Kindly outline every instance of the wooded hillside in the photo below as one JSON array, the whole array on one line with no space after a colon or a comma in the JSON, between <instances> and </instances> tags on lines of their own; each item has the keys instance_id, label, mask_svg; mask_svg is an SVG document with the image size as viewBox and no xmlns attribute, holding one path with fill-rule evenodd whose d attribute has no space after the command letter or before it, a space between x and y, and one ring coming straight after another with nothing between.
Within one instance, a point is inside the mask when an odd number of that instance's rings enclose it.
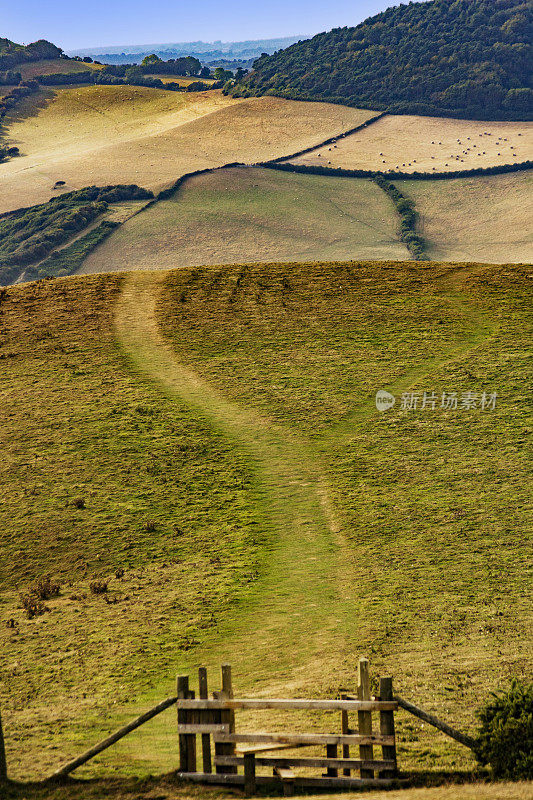
<instances>
[{"instance_id":1,"label":"wooded hillside","mask_svg":"<svg viewBox=\"0 0 533 800\"><path fill-rule=\"evenodd\" d=\"M18 65L23 63L45 59L55 59L61 57L63 51L53 44L45 40L39 40L26 46L13 42L6 38L0 38L0 70L9 70Z\"/></svg>"},{"instance_id":2,"label":"wooded hillside","mask_svg":"<svg viewBox=\"0 0 533 800\"><path fill-rule=\"evenodd\" d=\"M391 8L355 27L337 28L255 61L253 72L231 90L236 96L270 94L296 99L324 100L391 111L485 119L531 119L533 114L533 90L531 86L531 34L533 27L533 6L522 0L434 0L426 3L412 3Z\"/></svg>"}]
</instances>

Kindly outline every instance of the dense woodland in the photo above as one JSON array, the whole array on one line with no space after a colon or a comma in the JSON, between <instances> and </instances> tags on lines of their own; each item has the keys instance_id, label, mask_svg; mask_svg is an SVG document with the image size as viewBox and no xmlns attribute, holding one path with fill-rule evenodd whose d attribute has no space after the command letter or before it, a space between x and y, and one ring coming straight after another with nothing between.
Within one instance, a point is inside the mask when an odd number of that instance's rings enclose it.
<instances>
[{"instance_id":1,"label":"dense woodland","mask_svg":"<svg viewBox=\"0 0 533 800\"><path fill-rule=\"evenodd\" d=\"M295 99L323 100L401 113L417 113L485 119L533 119L533 91L531 82L533 5L523 0L433 0L426 3L412 3L391 8L355 27L338 28L293 45L270 56L262 56L254 65L254 71L236 86L227 90L238 96L269 94Z\"/></svg>"}]
</instances>

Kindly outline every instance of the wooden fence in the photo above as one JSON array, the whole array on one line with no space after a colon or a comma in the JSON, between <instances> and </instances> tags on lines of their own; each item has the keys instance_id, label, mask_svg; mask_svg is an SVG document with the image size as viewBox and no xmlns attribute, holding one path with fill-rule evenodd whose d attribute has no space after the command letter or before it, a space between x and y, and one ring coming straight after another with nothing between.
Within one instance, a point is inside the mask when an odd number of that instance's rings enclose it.
<instances>
[{"instance_id":1,"label":"wooden fence","mask_svg":"<svg viewBox=\"0 0 533 800\"><path fill-rule=\"evenodd\" d=\"M359 682L356 700L345 697L338 699L240 699L234 697L230 665L222 666L222 688L209 699L206 669L200 668L198 698L189 687L189 676L179 676L177 683L178 728L180 761L179 777L195 782L242 785L248 795L254 795L258 786L281 782L286 794L292 794L295 787L354 788L368 787L385 788L397 782L396 746L394 716L399 704L393 699L391 678L381 678L379 697L371 697L368 659L360 659L359 664ZM237 729L236 712L243 710L319 711L339 714L340 730L329 733L303 732L248 732ZM299 750L303 748L325 749L323 754L307 756L290 754L266 755L278 750ZM201 737L201 769L198 764L198 737ZM373 714L380 720L374 728Z\"/></svg>"},{"instance_id":2,"label":"wooden fence","mask_svg":"<svg viewBox=\"0 0 533 800\"><path fill-rule=\"evenodd\" d=\"M359 660L357 692L333 699L242 699L234 697L230 664L223 665L221 689L208 694L207 670L202 666L198 672L198 695L189 687L189 675L178 675L176 695L168 698L136 718L54 772L50 780L62 780L76 769L170 707L177 705L179 768L177 776L190 781L207 784L226 784L242 786L248 795L254 795L258 786L281 785L285 794L292 794L295 787L338 788L353 789L367 787L385 788L400 783L397 770L395 712L399 707L423 720L470 749L475 748L475 740L417 706L393 694L392 677L383 677L378 681L379 689L377 697L371 695L368 659L363 658ZM236 725L236 712L244 710L325 712L337 715L338 729L331 732L296 732L293 725L283 732L245 731ZM8 780L0 719L0 786ZM301 756L301 749L315 748L311 755Z\"/></svg>"}]
</instances>

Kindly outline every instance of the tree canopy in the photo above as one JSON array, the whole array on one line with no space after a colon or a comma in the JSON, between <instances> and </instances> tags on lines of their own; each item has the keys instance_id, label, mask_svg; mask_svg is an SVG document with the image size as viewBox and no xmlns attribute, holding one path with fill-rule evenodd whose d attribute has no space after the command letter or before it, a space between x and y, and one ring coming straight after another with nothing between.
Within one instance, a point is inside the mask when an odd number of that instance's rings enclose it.
<instances>
[{"instance_id":1,"label":"tree canopy","mask_svg":"<svg viewBox=\"0 0 533 800\"><path fill-rule=\"evenodd\" d=\"M61 57L63 51L51 43L45 40L39 40L26 46L18 44L6 38L0 38L0 70L8 70L19 64L46 59L53 59Z\"/></svg>"},{"instance_id":2,"label":"tree canopy","mask_svg":"<svg viewBox=\"0 0 533 800\"><path fill-rule=\"evenodd\" d=\"M533 119L533 90L531 82L533 7L527 0L432 0L425 3L412 3L390 8L355 27L337 28L293 45L270 56L264 54L255 62L253 71L228 91L237 96L269 94L295 99L321 100L401 113L432 114L484 119Z\"/></svg>"}]
</instances>

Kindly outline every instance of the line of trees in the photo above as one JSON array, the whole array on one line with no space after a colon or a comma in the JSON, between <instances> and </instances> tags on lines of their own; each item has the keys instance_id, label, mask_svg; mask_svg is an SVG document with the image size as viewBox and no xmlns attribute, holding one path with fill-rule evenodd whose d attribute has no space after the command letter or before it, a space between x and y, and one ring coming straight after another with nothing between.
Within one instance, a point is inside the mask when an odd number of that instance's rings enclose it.
<instances>
[{"instance_id":1,"label":"line of trees","mask_svg":"<svg viewBox=\"0 0 533 800\"><path fill-rule=\"evenodd\" d=\"M54 59L62 57L63 53L62 49L45 40L39 40L26 46L18 44L6 38L0 38L0 70L10 70L14 67L20 64L47 59Z\"/></svg>"},{"instance_id":2,"label":"line of trees","mask_svg":"<svg viewBox=\"0 0 533 800\"><path fill-rule=\"evenodd\" d=\"M165 82L159 78L144 74L135 67L126 70L123 77L116 76L106 70L94 70L75 73L58 73L38 76L37 81L44 86L54 86L83 84L102 85L129 85L163 89L170 91L202 91L221 88L222 82L207 83L199 80L185 86L173 81Z\"/></svg>"}]
</instances>

